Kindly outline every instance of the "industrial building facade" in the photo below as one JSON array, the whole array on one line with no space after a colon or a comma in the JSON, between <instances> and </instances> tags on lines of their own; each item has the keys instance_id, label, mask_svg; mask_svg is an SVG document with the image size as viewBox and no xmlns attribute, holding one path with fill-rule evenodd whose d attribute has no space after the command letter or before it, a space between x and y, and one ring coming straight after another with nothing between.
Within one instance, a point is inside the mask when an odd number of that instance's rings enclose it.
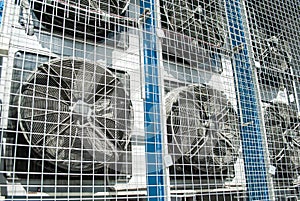
<instances>
[{"instance_id":1,"label":"industrial building facade","mask_svg":"<svg viewBox=\"0 0 300 201\"><path fill-rule=\"evenodd\" d=\"M0 110L0 200L157 200L161 201L210 200L225 201L240 200L263 200L300 201L300 4L299 0L282 1L278 0L66 0L0 0Z\"/></svg>"}]
</instances>

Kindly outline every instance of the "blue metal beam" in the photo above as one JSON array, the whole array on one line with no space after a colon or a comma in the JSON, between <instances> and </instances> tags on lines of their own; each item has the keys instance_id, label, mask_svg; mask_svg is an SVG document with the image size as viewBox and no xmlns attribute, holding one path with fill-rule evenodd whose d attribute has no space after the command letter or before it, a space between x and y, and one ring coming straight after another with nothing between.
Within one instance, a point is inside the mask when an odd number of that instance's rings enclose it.
<instances>
[{"instance_id":1,"label":"blue metal beam","mask_svg":"<svg viewBox=\"0 0 300 201\"><path fill-rule=\"evenodd\" d=\"M156 27L155 4L155 0L140 0L141 10L141 14L143 14L145 10L150 9L151 14L147 19L146 17L143 26L143 42L144 64L145 90L144 110L145 124L145 132L146 154L147 178L147 186L148 200L155 201L157 200L162 201L164 200L164 179L162 149L162 137L160 109L161 105L160 100L161 94L159 84L158 61L156 45Z\"/></svg>"},{"instance_id":2,"label":"blue metal beam","mask_svg":"<svg viewBox=\"0 0 300 201\"><path fill-rule=\"evenodd\" d=\"M258 101L256 95L254 82L248 53L243 25L240 0L226 0L227 17L229 24L232 46L234 51L234 61L235 83L239 105L240 126L242 143L243 154L245 169L248 200L269 200L269 196L266 169L264 157L264 150L260 123L258 109Z\"/></svg>"},{"instance_id":3,"label":"blue metal beam","mask_svg":"<svg viewBox=\"0 0 300 201\"><path fill-rule=\"evenodd\" d=\"M4 7L4 0L0 0L0 27L2 23L2 19Z\"/></svg>"}]
</instances>

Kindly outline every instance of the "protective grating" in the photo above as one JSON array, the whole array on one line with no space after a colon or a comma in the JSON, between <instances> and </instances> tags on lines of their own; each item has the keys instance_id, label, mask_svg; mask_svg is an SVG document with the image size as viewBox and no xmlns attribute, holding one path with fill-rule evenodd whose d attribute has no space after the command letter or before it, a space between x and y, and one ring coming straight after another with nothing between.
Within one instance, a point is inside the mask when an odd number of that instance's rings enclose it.
<instances>
[{"instance_id":1,"label":"protective grating","mask_svg":"<svg viewBox=\"0 0 300 201\"><path fill-rule=\"evenodd\" d=\"M47 158L61 160L56 165L71 171L82 169L86 171L99 168L106 162L113 160L114 157L118 157L118 149L122 150L126 149L128 138L126 131L130 129L131 101L126 95L122 84L109 70L105 70L102 66L93 64L83 60L67 58L63 60L51 60L49 64L45 64L27 80L26 84L21 87L21 94L19 98L19 117L21 130L25 133L25 137L29 144L49 147L44 152L39 148L35 151L39 154L43 153ZM81 157L86 163L82 168L80 161ZM81 146L88 150L81 153ZM94 159L97 164L92 164ZM68 162L69 157L72 162ZM90 165L86 162L90 160Z\"/></svg>"},{"instance_id":2,"label":"protective grating","mask_svg":"<svg viewBox=\"0 0 300 201\"><path fill-rule=\"evenodd\" d=\"M251 45L254 53L252 59L256 62L258 83L263 109L263 113L264 117L269 159L268 163L276 170L272 173L272 178L273 192L276 199L283 200L291 199L297 200L297 195L299 195L299 169L299 104L299 64L299 35L299 1L293 1L283 2L277 1L248 1L246 4L246 11L248 18Z\"/></svg>"},{"instance_id":3,"label":"protective grating","mask_svg":"<svg viewBox=\"0 0 300 201\"><path fill-rule=\"evenodd\" d=\"M130 201L147 200L174 201L197 200L235 201L244 200L300 201L300 62L299 1L259 0L242 1L238 0L17 0L0 0L0 112L0 200L126 200Z\"/></svg>"},{"instance_id":4,"label":"protective grating","mask_svg":"<svg viewBox=\"0 0 300 201\"><path fill-rule=\"evenodd\" d=\"M237 128L237 116L231 104L222 93L207 86L193 86L181 87L173 90L166 95L167 130L168 134L169 152L173 154L173 161L177 161L183 157L181 163L190 164L203 172L214 174L224 171L235 163L238 154L239 146L239 132Z\"/></svg>"}]
</instances>

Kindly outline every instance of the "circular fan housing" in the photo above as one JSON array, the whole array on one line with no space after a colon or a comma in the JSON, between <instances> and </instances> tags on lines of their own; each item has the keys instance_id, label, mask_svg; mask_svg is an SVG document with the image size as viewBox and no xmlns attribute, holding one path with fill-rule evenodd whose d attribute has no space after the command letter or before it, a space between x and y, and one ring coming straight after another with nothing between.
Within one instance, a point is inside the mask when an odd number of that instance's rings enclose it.
<instances>
[{"instance_id":1,"label":"circular fan housing","mask_svg":"<svg viewBox=\"0 0 300 201\"><path fill-rule=\"evenodd\" d=\"M168 93L166 97L167 129L168 135L169 151L173 156L174 161L192 165L202 171L212 173L221 172L225 170L234 163L237 157L240 144L239 138L238 123L237 116L232 106L227 99L224 94L208 86L202 85L192 85L190 86L177 88Z\"/></svg>"},{"instance_id":2,"label":"circular fan housing","mask_svg":"<svg viewBox=\"0 0 300 201\"><path fill-rule=\"evenodd\" d=\"M300 167L300 121L297 117L297 112L289 106L284 103L273 103L265 108L264 116L268 146L270 158L272 163L278 168L285 171L299 169Z\"/></svg>"},{"instance_id":3,"label":"circular fan housing","mask_svg":"<svg viewBox=\"0 0 300 201\"><path fill-rule=\"evenodd\" d=\"M162 26L169 29L186 35L197 39L207 44L211 47L219 47L223 46L225 41L225 37L224 20L221 12L222 8L217 1L211 0L207 1L185 0L165 0L161 2Z\"/></svg>"},{"instance_id":4,"label":"circular fan housing","mask_svg":"<svg viewBox=\"0 0 300 201\"><path fill-rule=\"evenodd\" d=\"M37 18L45 27L54 31L65 32L70 34L73 36L75 31L77 36L83 36L93 38L106 35L106 30L113 30L115 25L114 23L110 23L105 21L103 17L105 13L118 15L125 15L126 0L70 0L66 1L52 0L29 0L31 5L32 10Z\"/></svg>"},{"instance_id":5,"label":"circular fan housing","mask_svg":"<svg viewBox=\"0 0 300 201\"><path fill-rule=\"evenodd\" d=\"M291 50L287 42L282 39L283 36L275 36L269 37L262 33L257 28L253 30L252 37L254 52L256 60L260 62L261 69L259 67L257 72L260 84L271 86L278 88L284 85L286 86L292 84L287 81L292 79L290 75L289 70L291 63L292 58L291 54Z\"/></svg>"},{"instance_id":6,"label":"circular fan housing","mask_svg":"<svg viewBox=\"0 0 300 201\"><path fill-rule=\"evenodd\" d=\"M108 161L116 161L118 158L118 152L126 149L128 145L132 114L131 109L131 102L120 80L110 71L104 66L80 59L68 58L62 59L52 60L47 63L42 65L38 69L27 81L21 88L21 94L19 98L19 112L20 126L26 139L33 149L39 156L64 169L74 171L87 171L103 167Z\"/></svg>"}]
</instances>

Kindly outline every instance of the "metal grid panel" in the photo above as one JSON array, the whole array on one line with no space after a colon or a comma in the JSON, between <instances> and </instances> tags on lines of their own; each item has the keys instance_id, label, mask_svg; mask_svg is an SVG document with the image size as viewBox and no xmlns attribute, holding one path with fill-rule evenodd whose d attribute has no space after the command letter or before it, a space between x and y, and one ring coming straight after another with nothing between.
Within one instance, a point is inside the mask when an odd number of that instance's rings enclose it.
<instances>
[{"instance_id":1,"label":"metal grid panel","mask_svg":"<svg viewBox=\"0 0 300 201\"><path fill-rule=\"evenodd\" d=\"M172 162L168 168L170 187L170 197L175 200L179 200L183 197L196 200L232 200L241 199L245 194L245 175L243 171L243 162L241 152L241 146L239 126L238 107L235 90L233 71L229 46L229 31L228 27L225 2L221 1L160 1L162 26L165 37L162 41L162 50L164 69L165 106L166 138L168 154Z\"/></svg>"},{"instance_id":2,"label":"metal grid panel","mask_svg":"<svg viewBox=\"0 0 300 201\"><path fill-rule=\"evenodd\" d=\"M299 1L289 1L285 2L277 1L247 1L245 5L249 31L249 43L253 51L253 63L255 64L258 81L258 88L260 92L261 103L263 113L269 160L267 164L275 170L272 173L272 184L274 197L279 200L295 200L299 199L299 118L299 98L298 94L299 82L299 18Z\"/></svg>"},{"instance_id":3,"label":"metal grid panel","mask_svg":"<svg viewBox=\"0 0 300 201\"><path fill-rule=\"evenodd\" d=\"M1 111L1 150L0 180L1 196L5 200L299 200L300 137L299 114L299 18L299 2L220 0L140 0L19 0L13 1L5 0L0 39L1 77L0 87Z\"/></svg>"},{"instance_id":4,"label":"metal grid panel","mask_svg":"<svg viewBox=\"0 0 300 201\"><path fill-rule=\"evenodd\" d=\"M141 97L139 35L137 24L138 6L131 6L130 11L128 1L64 1L22 0L20 1L5 1L5 10L2 23L2 38L4 48L5 40L9 40L9 47L3 57L5 67L1 82L2 98L3 103L1 131L1 176L1 196L8 200L42 200L79 200L88 199L101 200L136 197L145 195L145 155L139 152L144 147L142 139L144 133L143 122L143 102ZM140 160L142 164L133 166Z\"/></svg>"}]
</instances>

